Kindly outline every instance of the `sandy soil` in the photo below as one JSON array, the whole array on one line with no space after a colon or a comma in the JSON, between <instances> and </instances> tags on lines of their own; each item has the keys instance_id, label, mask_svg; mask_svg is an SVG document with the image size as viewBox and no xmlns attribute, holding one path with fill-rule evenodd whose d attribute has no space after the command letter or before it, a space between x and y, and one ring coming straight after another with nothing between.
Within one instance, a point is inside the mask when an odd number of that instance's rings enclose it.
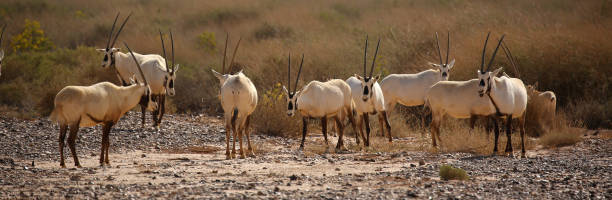
<instances>
[{"instance_id":1,"label":"sandy soil","mask_svg":"<svg viewBox=\"0 0 612 200\"><path fill-rule=\"evenodd\" d=\"M487 199L491 198L600 199L612 199L612 184L609 180L612 172L612 133L608 131L587 132L584 141L572 146L554 149L539 149L530 151L526 159L512 158L501 156L485 156L466 153L440 153L413 151L382 152L374 153L356 150L342 153L322 153L324 148L321 134L312 134L307 139L307 149L303 152L296 151L300 140L258 135L254 136L257 158L225 160L224 135L220 121L213 117L191 116L169 116L161 130L134 128L138 126L135 113L131 113L117 127L111 136L110 166L99 168L99 129L82 129L77 146L82 168L74 168L72 158L68 156L66 162L68 168L60 168L55 127L43 119L31 121L0 117L0 199L23 198L169 198L279 198L284 199L307 198L343 199L448 198ZM449 164L466 170L471 179L464 181L440 181L439 166ZM394 142L404 142L419 141L413 138L401 138ZM332 137L330 146L334 145L338 138ZM345 142L350 145L353 139L348 137Z\"/></svg>"}]
</instances>

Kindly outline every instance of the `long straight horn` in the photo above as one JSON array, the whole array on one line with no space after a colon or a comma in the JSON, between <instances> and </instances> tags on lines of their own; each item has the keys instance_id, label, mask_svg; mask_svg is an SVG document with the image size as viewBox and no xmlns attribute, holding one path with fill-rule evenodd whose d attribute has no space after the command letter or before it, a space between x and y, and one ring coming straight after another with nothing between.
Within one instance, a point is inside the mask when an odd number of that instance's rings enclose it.
<instances>
[{"instance_id":1,"label":"long straight horn","mask_svg":"<svg viewBox=\"0 0 612 200\"><path fill-rule=\"evenodd\" d=\"M438 36L438 34L436 31L435 35L437 47L439 58L439 63L442 65L443 64L442 61L441 51L440 48Z\"/></svg>"},{"instance_id":2,"label":"long straight horn","mask_svg":"<svg viewBox=\"0 0 612 200\"><path fill-rule=\"evenodd\" d=\"M297 91L300 76L302 69L304 58L304 54L302 54L302 58L300 64L300 65L296 79L295 84L294 90L293 92L295 95L296 89Z\"/></svg>"},{"instance_id":3,"label":"long straight horn","mask_svg":"<svg viewBox=\"0 0 612 200\"><path fill-rule=\"evenodd\" d=\"M140 74L142 77L145 84L146 85L148 85L148 83L139 63L131 50L127 44L127 43L124 42L124 44L128 50L130 52L131 56L135 62L140 73Z\"/></svg>"},{"instance_id":4,"label":"long straight horn","mask_svg":"<svg viewBox=\"0 0 612 200\"><path fill-rule=\"evenodd\" d=\"M166 71L169 72L168 62L166 54L165 46L164 44L163 35L160 29L159 31L160 37L163 54L163 56L166 66Z\"/></svg>"},{"instance_id":5,"label":"long straight horn","mask_svg":"<svg viewBox=\"0 0 612 200\"><path fill-rule=\"evenodd\" d=\"M365 45L364 50L364 55L363 70L364 79L367 73L366 68L367 62L366 64L367 60L367 56L368 40L368 35L366 35Z\"/></svg>"},{"instance_id":6,"label":"long straight horn","mask_svg":"<svg viewBox=\"0 0 612 200\"><path fill-rule=\"evenodd\" d=\"M380 38L379 37L378 41L374 56L371 67L369 77L372 77L372 75L375 63L377 57L377 53L379 49L380 42Z\"/></svg>"},{"instance_id":7,"label":"long straight horn","mask_svg":"<svg viewBox=\"0 0 612 200\"><path fill-rule=\"evenodd\" d=\"M123 28L131 16L132 14L130 11L130 13L126 18L120 27L114 38L112 43L111 43L110 47L114 46L115 43L117 39Z\"/></svg>"},{"instance_id":8,"label":"long straight horn","mask_svg":"<svg viewBox=\"0 0 612 200\"><path fill-rule=\"evenodd\" d=\"M481 73L484 73L485 56L486 52L486 48L490 34L490 32L488 32L485 42L483 49L482 56L481 66L480 69Z\"/></svg>"},{"instance_id":9,"label":"long straight horn","mask_svg":"<svg viewBox=\"0 0 612 200\"><path fill-rule=\"evenodd\" d=\"M287 81L288 92L291 93L291 79L290 81L291 75L291 71L290 73L291 67L291 62L290 57L291 59L291 53L289 53L288 60L288 83Z\"/></svg>"},{"instance_id":10,"label":"long straight horn","mask_svg":"<svg viewBox=\"0 0 612 200\"><path fill-rule=\"evenodd\" d=\"M3 39L3 35L5 31L7 24L5 24L4 26L3 24L2 31L0 34L0 47L1 47Z\"/></svg>"},{"instance_id":11,"label":"long straight horn","mask_svg":"<svg viewBox=\"0 0 612 200\"><path fill-rule=\"evenodd\" d=\"M227 49L229 38L229 33L226 34L225 46L223 54L222 67L222 74L225 74L226 73L225 70L226 55Z\"/></svg>"},{"instance_id":12,"label":"long straight horn","mask_svg":"<svg viewBox=\"0 0 612 200\"><path fill-rule=\"evenodd\" d=\"M447 35L447 48L446 61L445 63L447 66L449 58L450 46L450 32L448 32Z\"/></svg>"},{"instance_id":13,"label":"long straight horn","mask_svg":"<svg viewBox=\"0 0 612 200\"><path fill-rule=\"evenodd\" d=\"M515 76L520 79L520 73L518 69L518 62L517 64L516 60L511 53L511 52L505 43L506 42L502 42L502 48L504 51L506 55L506 56L510 62L513 67L515 71Z\"/></svg>"},{"instance_id":14,"label":"long straight horn","mask_svg":"<svg viewBox=\"0 0 612 200\"><path fill-rule=\"evenodd\" d=\"M169 30L171 42L172 54L172 72L174 72L175 68L175 57L174 50L173 35L171 31L171 29Z\"/></svg>"},{"instance_id":15,"label":"long straight horn","mask_svg":"<svg viewBox=\"0 0 612 200\"><path fill-rule=\"evenodd\" d=\"M233 53L229 66L228 73L231 73L231 71L233 67L234 59L236 55L238 49L241 41L241 37L240 37L236 46Z\"/></svg>"},{"instance_id":16,"label":"long straight horn","mask_svg":"<svg viewBox=\"0 0 612 200\"><path fill-rule=\"evenodd\" d=\"M106 46L107 51L110 47L110 42L112 38L112 34L113 34L116 23L119 16L120 12L118 12L114 21L110 32L108 38Z\"/></svg>"},{"instance_id":17,"label":"long straight horn","mask_svg":"<svg viewBox=\"0 0 612 200\"><path fill-rule=\"evenodd\" d=\"M488 72L495 58L495 56L499 48L502 43L505 36L505 35L506 34L502 35L495 50L487 67L487 70Z\"/></svg>"}]
</instances>

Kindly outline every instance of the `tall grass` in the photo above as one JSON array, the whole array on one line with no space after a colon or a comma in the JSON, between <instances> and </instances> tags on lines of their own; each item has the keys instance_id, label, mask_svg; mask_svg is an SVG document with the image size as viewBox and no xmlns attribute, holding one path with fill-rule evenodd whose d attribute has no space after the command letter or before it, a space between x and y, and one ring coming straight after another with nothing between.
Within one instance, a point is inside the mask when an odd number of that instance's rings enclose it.
<instances>
[{"instance_id":1,"label":"tall grass","mask_svg":"<svg viewBox=\"0 0 612 200\"><path fill-rule=\"evenodd\" d=\"M612 18L607 8L609 4L598 0L586 1L559 0L533 1L524 0L512 1L398 1L392 0L290 1L265 0L261 1L199 1L195 0L175 1L91 1L61 0L50 3L38 0L6 0L0 2L0 22L10 24L4 37L10 39L21 32L25 19L38 20L48 39L55 44L57 50L17 54L5 46L7 57L3 62L3 72L0 78L0 104L17 107L37 115L45 115L50 109L52 97L62 86L89 84L100 81L116 81L113 72L98 67L103 57L92 50L104 46L114 15L120 10L123 16L134 12L118 41L127 41L138 53L160 53L157 29L173 29L177 60L181 65L176 83L177 96L170 99L171 112L203 112L214 115L221 112L218 99L218 82L210 73L210 68L219 69L226 31L234 38L244 37L236 59L237 63L254 82L260 93L274 89L276 83L285 82L287 53L306 53L301 85L311 80L324 80L330 78L345 78L361 71L363 39L366 34L382 40L376 73L412 73L431 68L426 64L437 60L433 32L451 31L451 57L457 60L449 79L460 80L475 78L484 37L487 31L492 31L495 38L503 33L507 34L506 41L520 64L520 76L528 84L538 81L541 89L554 91L558 98L558 107L577 113L568 117L571 121L581 120L590 128L612 128L610 79L607 75L612 73L612 40L608 40L612 32ZM284 105L284 100L279 100L257 109L255 127L266 127L270 120L283 119L284 112L279 112ZM273 129L256 130L273 134L294 134L295 129L281 126ZM496 66L504 66L509 75L516 76L501 53L497 55ZM207 48L202 48L202 33L209 34L204 38ZM285 126L294 126L293 121Z\"/></svg>"}]
</instances>

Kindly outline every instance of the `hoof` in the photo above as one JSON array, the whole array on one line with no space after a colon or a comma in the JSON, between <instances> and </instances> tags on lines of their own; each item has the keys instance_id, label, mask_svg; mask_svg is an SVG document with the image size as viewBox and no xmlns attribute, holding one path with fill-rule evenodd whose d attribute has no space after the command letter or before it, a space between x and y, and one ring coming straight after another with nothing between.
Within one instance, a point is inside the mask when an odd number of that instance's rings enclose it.
<instances>
[{"instance_id":1,"label":"hoof","mask_svg":"<svg viewBox=\"0 0 612 200\"><path fill-rule=\"evenodd\" d=\"M298 151L303 152L304 151L304 147L302 146L301 145L298 149Z\"/></svg>"},{"instance_id":2,"label":"hoof","mask_svg":"<svg viewBox=\"0 0 612 200\"><path fill-rule=\"evenodd\" d=\"M243 154L241 154L239 158L241 159L245 159L247 157Z\"/></svg>"},{"instance_id":3,"label":"hoof","mask_svg":"<svg viewBox=\"0 0 612 200\"><path fill-rule=\"evenodd\" d=\"M83 167L79 164L74 166L78 167L76 168L81 168Z\"/></svg>"},{"instance_id":4,"label":"hoof","mask_svg":"<svg viewBox=\"0 0 612 200\"><path fill-rule=\"evenodd\" d=\"M61 169L62 168L66 168L65 164L60 164Z\"/></svg>"},{"instance_id":5,"label":"hoof","mask_svg":"<svg viewBox=\"0 0 612 200\"><path fill-rule=\"evenodd\" d=\"M231 156L230 155L226 155L226 160L231 160Z\"/></svg>"}]
</instances>

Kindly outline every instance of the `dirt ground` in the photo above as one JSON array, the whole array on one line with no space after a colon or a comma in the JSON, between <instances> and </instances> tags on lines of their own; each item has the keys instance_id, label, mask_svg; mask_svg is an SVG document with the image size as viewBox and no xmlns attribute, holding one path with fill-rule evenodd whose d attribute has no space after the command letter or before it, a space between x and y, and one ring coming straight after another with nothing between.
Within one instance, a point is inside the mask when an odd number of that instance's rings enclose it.
<instances>
[{"instance_id":1,"label":"dirt ground","mask_svg":"<svg viewBox=\"0 0 612 200\"><path fill-rule=\"evenodd\" d=\"M283 138L257 135L253 136L256 158L226 160L222 125L218 118L203 116L169 115L160 130L140 127L137 113L129 113L111 132L110 166L99 167L100 128L82 128L77 143L78 155L83 168L75 168L69 152L66 147L66 168L60 168L57 138L58 129L46 119L26 120L4 117L0 117L0 199L27 198L101 198L105 199L156 198L216 198L295 199L308 198L331 199L393 199L402 198L517 199L521 198L552 199L612 199L612 133L608 131L584 131L583 141L573 146L551 149L537 148L528 152L528 158L523 159L500 156L403 150L391 152L359 151L354 145L354 138L348 136L344 142L350 147L348 152L336 153L324 153L325 146L321 134L311 134L307 139L305 152L297 151L299 139ZM471 179L464 181L439 179L439 167L446 164L465 169ZM394 143L405 143L411 145L417 141L428 141L409 138L394 138ZM330 147L335 145L337 138L331 136Z\"/></svg>"}]
</instances>

